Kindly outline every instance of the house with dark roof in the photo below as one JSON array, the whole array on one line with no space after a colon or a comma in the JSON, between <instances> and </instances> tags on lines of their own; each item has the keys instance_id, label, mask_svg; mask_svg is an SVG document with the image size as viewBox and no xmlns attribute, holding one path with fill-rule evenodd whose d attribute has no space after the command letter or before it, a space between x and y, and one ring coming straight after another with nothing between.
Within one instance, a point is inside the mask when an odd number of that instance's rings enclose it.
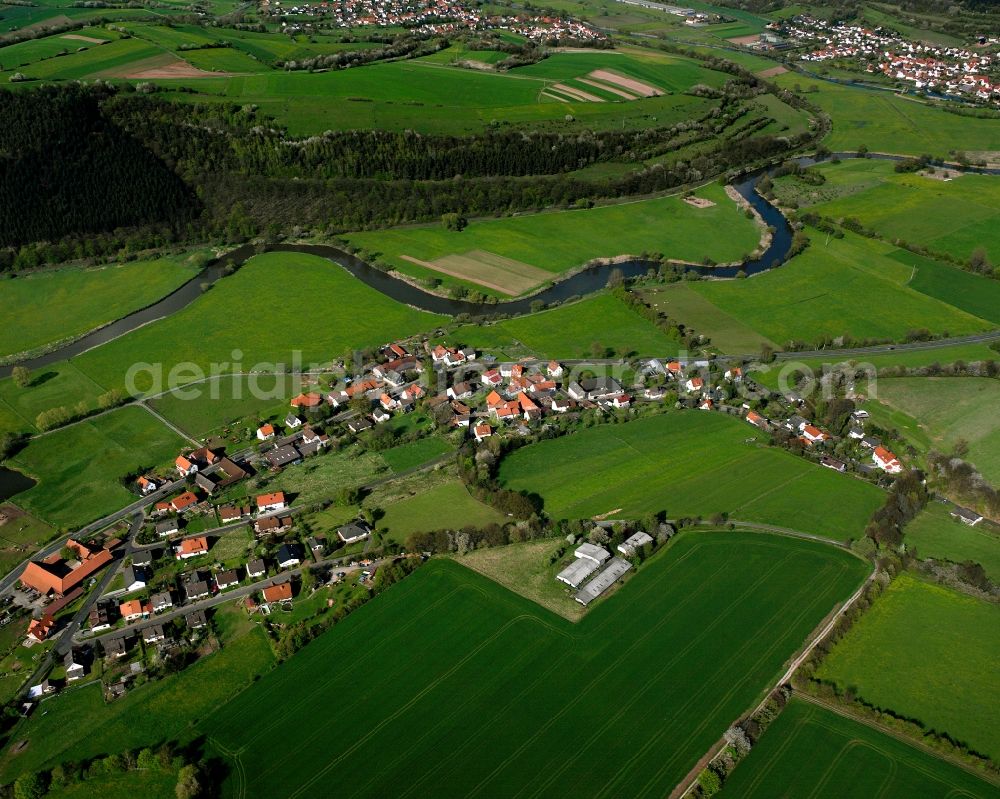
<instances>
[{"instance_id":1,"label":"house with dark roof","mask_svg":"<svg viewBox=\"0 0 1000 799\"><path fill-rule=\"evenodd\" d=\"M177 518L170 518L155 523L155 532L160 537L166 537L179 532L179 524Z\"/></svg>"},{"instance_id":2,"label":"house with dark roof","mask_svg":"<svg viewBox=\"0 0 1000 799\"><path fill-rule=\"evenodd\" d=\"M105 653L105 657L118 659L125 656L128 651L128 646L126 636L116 636L104 639L103 638L102 645Z\"/></svg>"},{"instance_id":3,"label":"house with dark roof","mask_svg":"<svg viewBox=\"0 0 1000 799\"><path fill-rule=\"evenodd\" d=\"M259 578L266 575L266 565L264 559L257 559L250 561L247 565L247 573L250 578Z\"/></svg>"},{"instance_id":4,"label":"house with dark roof","mask_svg":"<svg viewBox=\"0 0 1000 799\"><path fill-rule=\"evenodd\" d=\"M206 613L202 610L195 610L185 616L185 622L188 628L193 630L205 627L208 623Z\"/></svg>"},{"instance_id":5,"label":"house with dark roof","mask_svg":"<svg viewBox=\"0 0 1000 799\"><path fill-rule=\"evenodd\" d=\"M194 478L194 484L207 494L211 495L215 490L217 486L214 478L199 471Z\"/></svg>"},{"instance_id":6,"label":"house with dark roof","mask_svg":"<svg viewBox=\"0 0 1000 799\"><path fill-rule=\"evenodd\" d=\"M216 574L216 583L218 590L222 591L228 588L239 584L240 580L239 572L235 569L230 569Z\"/></svg>"},{"instance_id":7,"label":"house with dark roof","mask_svg":"<svg viewBox=\"0 0 1000 799\"><path fill-rule=\"evenodd\" d=\"M286 444L268 451L264 455L264 457L272 468L281 468L301 461L302 455L296 447L290 444Z\"/></svg>"},{"instance_id":8,"label":"house with dark roof","mask_svg":"<svg viewBox=\"0 0 1000 799\"><path fill-rule=\"evenodd\" d=\"M349 523L337 529L337 533L340 540L346 544L351 544L365 539L369 537L371 532L367 524L360 520Z\"/></svg>"},{"instance_id":9,"label":"house with dark roof","mask_svg":"<svg viewBox=\"0 0 1000 799\"><path fill-rule=\"evenodd\" d=\"M283 532L292 528L293 524L292 516L287 514L285 515L274 515L260 518L255 521L254 528L257 536L261 537L278 533Z\"/></svg>"},{"instance_id":10,"label":"house with dark roof","mask_svg":"<svg viewBox=\"0 0 1000 799\"><path fill-rule=\"evenodd\" d=\"M154 624L143 629L142 634L144 643L148 644L160 642L166 640L166 632L164 626L161 624Z\"/></svg>"},{"instance_id":11,"label":"house with dark roof","mask_svg":"<svg viewBox=\"0 0 1000 799\"><path fill-rule=\"evenodd\" d=\"M289 568L300 565L301 562L305 555L301 545L296 542L289 542L281 545L277 553L276 557L278 565L282 568Z\"/></svg>"},{"instance_id":12,"label":"house with dark roof","mask_svg":"<svg viewBox=\"0 0 1000 799\"><path fill-rule=\"evenodd\" d=\"M205 579L192 582L186 583L184 589L186 600L190 602L206 598L210 595L210 590L209 583Z\"/></svg>"}]
</instances>

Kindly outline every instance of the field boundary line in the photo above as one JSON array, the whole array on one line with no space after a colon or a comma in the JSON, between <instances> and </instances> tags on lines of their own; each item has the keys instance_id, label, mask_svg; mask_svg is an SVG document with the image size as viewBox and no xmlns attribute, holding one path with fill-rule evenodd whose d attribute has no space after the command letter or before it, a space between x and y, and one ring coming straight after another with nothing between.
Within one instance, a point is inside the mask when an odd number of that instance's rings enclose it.
<instances>
[{"instance_id":1,"label":"field boundary line","mask_svg":"<svg viewBox=\"0 0 1000 799\"><path fill-rule=\"evenodd\" d=\"M857 589L831 616L828 622L809 640L792 662L784 674L765 693L764 698L745 716L752 716L763 708L773 690L787 683L801 664L826 637L846 611L861 597L867 587L874 581L876 572L873 568L868 576ZM697 782L698 773L689 772L670 794L668 799L682 799L687 796ZM709 751L715 750L711 757L712 760L725 746L725 739L720 739Z\"/></svg>"},{"instance_id":2,"label":"field boundary line","mask_svg":"<svg viewBox=\"0 0 1000 799\"><path fill-rule=\"evenodd\" d=\"M607 667L584 687L577 691L572 701L566 703L561 710L524 742L471 790L467 794L467 798L479 794L492 779L511 763L512 759L535 741L581 701L589 693L596 688L603 685L608 675L613 672L623 660L658 631L683 607L698 596L692 592L683 602L678 603L670 613L664 615L657 624L648 629L645 634L637 638L629 647L608 663ZM737 602L770 576L792 553L787 553L785 557L775 563L762 575L743 591ZM700 633L680 652L686 652L694 643L713 629L721 620L721 616L700 631ZM707 583L725 567L725 563L708 578L702 582Z\"/></svg>"},{"instance_id":3,"label":"field boundary line","mask_svg":"<svg viewBox=\"0 0 1000 799\"><path fill-rule=\"evenodd\" d=\"M842 717L865 725L912 747L958 767L975 776L995 786L1000 788L1000 778L987 772L981 771L959 760L940 752L918 740L862 716L856 715L845 708L828 702L803 691L795 690L793 695L802 700L832 712Z\"/></svg>"},{"instance_id":4,"label":"field boundary line","mask_svg":"<svg viewBox=\"0 0 1000 799\"><path fill-rule=\"evenodd\" d=\"M693 638L682 648L675 651L670 659L662 662L656 673L656 679L663 677L675 663L697 644L732 612L740 606L748 591L755 590L761 581L757 580L744 593L717 615L713 621L703 629L699 635ZM609 727L620 719L654 687L655 679L649 679L643 689L635 693L627 703L621 706L616 714L607 720L584 742L577 749L577 756L599 742ZM661 727L659 733L651 738L625 763L608 780L597 795L603 795L612 783L618 780L625 771L660 738L667 728ZM567 759L560 768L550 774L545 782L535 788L535 792L531 796L536 797L548 787L552 781L562 775L573 762ZM674 711L674 716L680 716L696 698L700 697L707 689L709 683L705 682L699 690L688 695L687 700ZM732 654L731 658L740 658L748 647L756 643L756 639L750 637L737 651ZM792 553L788 553L785 558L777 562L767 574L771 573L791 557ZM738 683L726 693L723 700L739 687ZM785 604L790 604L797 597L787 600ZM808 612L810 605L802 613ZM675 746L675 751L683 747ZM824 574L829 566L823 569Z\"/></svg>"},{"instance_id":5,"label":"field boundary line","mask_svg":"<svg viewBox=\"0 0 1000 799\"><path fill-rule=\"evenodd\" d=\"M683 748L705 728L709 722L709 714L706 714L701 723L685 737L683 744L673 748L673 754L647 782L643 789L644 794L655 788L655 784L675 761ZM813 601L805 603L802 610L790 624L797 624L809 614L826 597L820 596L813 596ZM738 682L734 680L734 684L712 708L712 713L717 712L721 705L732 696L739 686ZM781 643L780 639L776 639L767 647L762 655L754 663L754 667L762 663ZM825 577L831 569L838 569L837 576L844 572L845 566L841 563L829 563L815 577ZM633 756L633 760L641 754L646 752L657 742L662 739L665 729L649 740L641 750ZM741 654L750 645L759 642L756 637L748 640L747 644L738 651L737 655ZM624 766L615 776L614 780L620 780L625 772ZM782 612L785 607L798 599L797 594L782 606ZM779 618L781 614L777 613L771 618ZM610 782L605 785L605 795ZM765 689L765 696L771 692Z\"/></svg>"}]
</instances>

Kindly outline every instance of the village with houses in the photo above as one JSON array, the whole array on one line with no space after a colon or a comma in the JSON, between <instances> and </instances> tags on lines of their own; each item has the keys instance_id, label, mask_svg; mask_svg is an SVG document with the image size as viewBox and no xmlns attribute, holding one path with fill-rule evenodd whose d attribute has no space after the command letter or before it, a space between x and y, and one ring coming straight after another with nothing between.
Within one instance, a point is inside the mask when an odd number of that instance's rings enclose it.
<instances>
[{"instance_id":1,"label":"village with houses","mask_svg":"<svg viewBox=\"0 0 1000 799\"><path fill-rule=\"evenodd\" d=\"M844 434L836 436L800 414L806 405L795 395L762 391L740 363L648 359L602 371L592 365L528 359L506 363L470 347L414 340L391 342L382 347L370 369L325 391L318 385L291 398L284 419L259 423L249 448L230 455L203 445L178 454L170 472L144 473L133 480L138 509L131 525L120 523L110 533L81 540L71 537L45 557L29 561L18 577L13 602L33 611L25 633L28 643L57 642L51 658L60 658L67 683L87 676L97 657L110 664L128 661L143 670L146 651L164 653L202 639L214 608L233 601L249 616L265 617L298 601L305 572L321 574L320 586L355 578L359 585L370 585L374 574L387 560L373 550L373 526L362 517L336 527L330 536L308 534L295 520L308 509L279 487L254 494L244 487L266 474L268 487L281 485L281 475L349 438L360 442L391 420L421 409L432 417L438 434L464 439L484 449L496 442L525 440L555 425L572 425L588 415L611 417L670 408L735 415L776 443L831 470L870 480L902 473L904 465L879 437L866 431L867 411L854 409ZM621 580L655 544L649 531L637 530L618 545L616 556L601 546L583 542L555 578L584 608ZM251 531L257 555L219 559L220 542L242 529ZM126 671L105 688L120 697L136 672ZM43 679L31 690L34 697L57 690L60 680ZM954 517L973 526L983 517L955 506ZM670 526L661 524L658 541L674 533ZM630 383L609 373L627 371L634 377ZM67 620L67 607L77 612Z\"/></svg>"},{"instance_id":2,"label":"village with houses","mask_svg":"<svg viewBox=\"0 0 1000 799\"><path fill-rule=\"evenodd\" d=\"M994 105L1000 105L1000 65L985 47L997 44L997 36L983 35L970 47L950 47L912 41L889 29L841 22L830 23L807 15L800 15L781 23L772 23L772 27L790 41L808 48L798 59L805 62L851 61L868 74L880 74L893 81L902 81L918 90L965 97Z\"/></svg>"},{"instance_id":3,"label":"village with houses","mask_svg":"<svg viewBox=\"0 0 1000 799\"><path fill-rule=\"evenodd\" d=\"M487 32L509 32L536 42L551 40L597 41L608 38L605 34L581 21L557 15L538 16L529 14L488 14L480 9L455 0L360 0L350 3L328 2L303 2L299 0L261 0L259 7L262 14L272 17L289 18L284 23L291 28L305 20L320 20L337 28L350 29L368 26L387 28L405 28L414 34L432 36L466 31Z\"/></svg>"}]
</instances>

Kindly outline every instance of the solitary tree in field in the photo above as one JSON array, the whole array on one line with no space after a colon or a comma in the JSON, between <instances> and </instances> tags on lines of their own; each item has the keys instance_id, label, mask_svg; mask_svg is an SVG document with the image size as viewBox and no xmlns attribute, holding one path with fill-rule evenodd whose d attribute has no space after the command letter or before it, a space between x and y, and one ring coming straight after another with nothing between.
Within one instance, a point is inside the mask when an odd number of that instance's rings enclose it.
<instances>
[{"instance_id":1,"label":"solitary tree in field","mask_svg":"<svg viewBox=\"0 0 1000 799\"><path fill-rule=\"evenodd\" d=\"M458 213L451 212L449 213L442 214L441 219L442 223L446 229L457 232L463 230L467 224L467 220Z\"/></svg>"},{"instance_id":2,"label":"solitary tree in field","mask_svg":"<svg viewBox=\"0 0 1000 799\"><path fill-rule=\"evenodd\" d=\"M198 772L197 767L193 765L186 765L180 769L178 776L178 781L175 788L177 799L195 799L202 793L202 788Z\"/></svg>"},{"instance_id":3,"label":"solitary tree in field","mask_svg":"<svg viewBox=\"0 0 1000 799\"><path fill-rule=\"evenodd\" d=\"M15 366L12 371L12 376L15 383L18 387L23 388L27 387L30 383L31 379L30 371L25 366Z\"/></svg>"},{"instance_id":4,"label":"solitary tree in field","mask_svg":"<svg viewBox=\"0 0 1000 799\"><path fill-rule=\"evenodd\" d=\"M984 270L990 266L986 250L982 247L977 247L972 253L969 260L969 265L972 270L977 271L986 271Z\"/></svg>"}]
</instances>

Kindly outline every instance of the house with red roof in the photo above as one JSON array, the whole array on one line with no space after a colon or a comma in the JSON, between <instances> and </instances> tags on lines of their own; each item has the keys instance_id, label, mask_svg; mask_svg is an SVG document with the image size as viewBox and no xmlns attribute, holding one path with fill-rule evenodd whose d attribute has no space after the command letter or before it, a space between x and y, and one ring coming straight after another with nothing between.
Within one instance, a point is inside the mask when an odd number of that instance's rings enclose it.
<instances>
[{"instance_id":1,"label":"house with red roof","mask_svg":"<svg viewBox=\"0 0 1000 799\"><path fill-rule=\"evenodd\" d=\"M266 423L259 427L256 434L258 440L264 441L275 437L275 430L272 424Z\"/></svg>"},{"instance_id":2,"label":"house with red roof","mask_svg":"<svg viewBox=\"0 0 1000 799\"><path fill-rule=\"evenodd\" d=\"M704 380L700 377L691 377L684 384L684 388L689 392L701 392L704 387Z\"/></svg>"},{"instance_id":3,"label":"house with red roof","mask_svg":"<svg viewBox=\"0 0 1000 799\"><path fill-rule=\"evenodd\" d=\"M170 508L176 512L182 511L198 503L198 497L192 491L187 491L170 501Z\"/></svg>"},{"instance_id":4,"label":"house with red roof","mask_svg":"<svg viewBox=\"0 0 1000 799\"><path fill-rule=\"evenodd\" d=\"M311 409L319 407L323 401L322 397L319 393L312 392L308 393L302 393L291 399L291 407Z\"/></svg>"},{"instance_id":5,"label":"house with red roof","mask_svg":"<svg viewBox=\"0 0 1000 799\"><path fill-rule=\"evenodd\" d=\"M832 437L829 434L810 424L807 424L802 427L802 438L810 445L828 440Z\"/></svg>"},{"instance_id":6,"label":"house with red roof","mask_svg":"<svg viewBox=\"0 0 1000 799\"><path fill-rule=\"evenodd\" d=\"M120 605L119 610L120 614L124 621L129 622L148 617L153 611L152 605L149 601L144 603L137 599L125 602Z\"/></svg>"},{"instance_id":7,"label":"house with red roof","mask_svg":"<svg viewBox=\"0 0 1000 799\"><path fill-rule=\"evenodd\" d=\"M201 536L182 540L176 550L176 558L181 560L206 554L209 551L208 538Z\"/></svg>"},{"instance_id":8,"label":"house with red roof","mask_svg":"<svg viewBox=\"0 0 1000 799\"><path fill-rule=\"evenodd\" d=\"M32 619L29 623L27 632L29 637L39 642L44 641L54 627L55 622L51 615L45 614L41 619Z\"/></svg>"},{"instance_id":9,"label":"house with red roof","mask_svg":"<svg viewBox=\"0 0 1000 799\"><path fill-rule=\"evenodd\" d=\"M899 460L892 452L881 446L876 446L873 451L873 461L876 467L890 474L896 474L901 472L903 467Z\"/></svg>"},{"instance_id":10,"label":"house with red roof","mask_svg":"<svg viewBox=\"0 0 1000 799\"><path fill-rule=\"evenodd\" d=\"M475 426L474 431L474 435L477 442L481 442L487 438L492 436L493 432L492 427L487 423L482 423Z\"/></svg>"},{"instance_id":11,"label":"house with red roof","mask_svg":"<svg viewBox=\"0 0 1000 799\"><path fill-rule=\"evenodd\" d=\"M256 501L257 509L259 513L280 510L284 509L287 505L286 498L283 492L279 491L257 496Z\"/></svg>"},{"instance_id":12,"label":"house with red roof","mask_svg":"<svg viewBox=\"0 0 1000 799\"><path fill-rule=\"evenodd\" d=\"M198 465L183 455L177 457L175 460L175 466L181 477L187 477L195 474L198 470Z\"/></svg>"},{"instance_id":13,"label":"house with red roof","mask_svg":"<svg viewBox=\"0 0 1000 799\"><path fill-rule=\"evenodd\" d=\"M158 485L154 479L144 476L140 476L137 480L137 484L142 494L148 494L153 492L158 489Z\"/></svg>"},{"instance_id":14,"label":"house with red roof","mask_svg":"<svg viewBox=\"0 0 1000 799\"><path fill-rule=\"evenodd\" d=\"M263 589L263 595L264 601L268 603L275 602L290 601L292 598L292 587L290 582L284 582L278 584L269 586Z\"/></svg>"},{"instance_id":15,"label":"house with red roof","mask_svg":"<svg viewBox=\"0 0 1000 799\"><path fill-rule=\"evenodd\" d=\"M757 427L762 429L766 427L766 420L761 415L754 411L750 410L745 417L747 422Z\"/></svg>"},{"instance_id":16,"label":"house with red roof","mask_svg":"<svg viewBox=\"0 0 1000 799\"><path fill-rule=\"evenodd\" d=\"M66 547L74 550L77 554L77 564L72 567L57 554L41 562L29 561L19 578L21 583L43 595L52 594L59 596L65 595L89 577L111 562L114 556L108 548L94 549L72 539L67 539Z\"/></svg>"}]
</instances>

